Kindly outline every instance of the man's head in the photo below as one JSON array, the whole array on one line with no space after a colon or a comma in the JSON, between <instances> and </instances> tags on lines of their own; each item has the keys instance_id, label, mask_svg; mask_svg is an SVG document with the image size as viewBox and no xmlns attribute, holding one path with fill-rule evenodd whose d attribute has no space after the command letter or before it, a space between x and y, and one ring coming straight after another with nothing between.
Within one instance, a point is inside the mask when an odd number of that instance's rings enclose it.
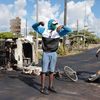
<instances>
[{"instance_id":1,"label":"man's head","mask_svg":"<svg viewBox=\"0 0 100 100\"><path fill-rule=\"evenodd\" d=\"M48 21L48 29L51 30L55 30L58 23L56 20L52 19Z\"/></svg>"}]
</instances>

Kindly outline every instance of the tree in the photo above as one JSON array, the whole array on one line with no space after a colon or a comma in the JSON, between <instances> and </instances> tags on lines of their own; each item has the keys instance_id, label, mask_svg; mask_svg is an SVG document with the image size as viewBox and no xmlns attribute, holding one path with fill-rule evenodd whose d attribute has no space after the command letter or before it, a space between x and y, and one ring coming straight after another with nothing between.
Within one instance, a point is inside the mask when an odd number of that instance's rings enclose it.
<instances>
[{"instance_id":1,"label":"tree","mask_svg":"<svg viewBox=\"0 0 100 100\"><path fill-rule=\"evenodd\" d=\"M0 34L0 38L3 39L16 38L18 36L13 34L14 33L8 32L1 32Z\"/></svg>"},{"instance_id":2,"label":"tree","mask_svg":"<svg viewBox=\"0 0 100 100\"><path fill-rule=\"evenodd\" d=\"M29 33L31 36L32 34L35 39L36 39L36 34L38 33L30 31ZM41 35L38 35L39 38L41 38Z\"/></svg>"},{"instance_id":3,"label":"tree","mask_svg":"<svg viewBox=\"0 0 100 100\"><path fill-rule=\"evenodd\" d=\"M82 35L86 37L86 42L89 44L93 43L97 43L100 42L100 38L99 38L94 34L93 34L87 30L82 30L78 32L75 31L71 34L68 36L71 37L74 35L74 36L77 35Z\"/></svg>"}]
</instances>

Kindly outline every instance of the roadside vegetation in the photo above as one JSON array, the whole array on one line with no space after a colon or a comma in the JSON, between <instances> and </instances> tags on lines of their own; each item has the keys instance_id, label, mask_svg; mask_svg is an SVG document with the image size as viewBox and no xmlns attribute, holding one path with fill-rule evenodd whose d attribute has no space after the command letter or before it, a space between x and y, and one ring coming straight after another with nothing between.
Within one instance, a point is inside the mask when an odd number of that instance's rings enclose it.
<instances>
[{"instance_id":1,"label":"roadside vegetation","mask_svg":"<svg viewBox=\"0 0 100 100\"><path fill-rule=\"evenodd\" d=\"M15 35L11 32L0 32L0 39L6 39L17 38L17 35Z\"/></svg>"}]
</instances>

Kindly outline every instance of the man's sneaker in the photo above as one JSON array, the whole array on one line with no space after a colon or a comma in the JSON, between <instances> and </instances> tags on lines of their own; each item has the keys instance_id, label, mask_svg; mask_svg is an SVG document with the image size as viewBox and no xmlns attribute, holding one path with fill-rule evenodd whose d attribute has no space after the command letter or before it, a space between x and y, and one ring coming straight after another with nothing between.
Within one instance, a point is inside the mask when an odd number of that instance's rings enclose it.
<instances>
[{"instance_id":1,"label":"man's sneaker","mask_svg":"<svg viewBox=\"0 0 100 100\"><path fill-rule=\"evenodd\" d=\"M100 75L96 74L92 75L87 79L90 81L94 81L99 78Z\"/></svg>"},{"instance_id":2,"label":"man's sneaker","mask_svg":"<svg viewBox=\"0 0 100 100\"><path fill-rule=\"evenodd\" d=\"M48 90L52 92L57 93L57 92L54 87L49 87Z\"/></svg>"},{"instance_id":3,"label":"man's sneaker","mask_svg":"<svg viewBox=\"0 0 100 100\"><path fill-rule=\"evenodd\" d=\"M49 93L48 89L44 88L40 90L41 93L47 95L49 95Z\"/></svg>"}]
</instances>

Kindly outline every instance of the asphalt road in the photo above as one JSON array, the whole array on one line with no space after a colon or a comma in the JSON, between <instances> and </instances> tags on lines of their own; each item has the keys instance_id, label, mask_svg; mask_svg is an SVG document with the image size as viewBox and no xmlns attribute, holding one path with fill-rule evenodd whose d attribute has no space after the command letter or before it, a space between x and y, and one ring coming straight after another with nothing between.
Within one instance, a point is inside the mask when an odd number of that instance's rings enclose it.
<instances>
[{"instance_id":1,"label":"asphalt road","mask_svg":"<svg viewBox=\"0 0 100 100\"><path fill-rule=\"evenodd\" d=\"M59 80L55 79L54 83L55 87L58 92L57 94L53 93L51 93L48 95L47 96L40 93L40 77L37 76L27 75L22 74L18 71L13 71L9 72L5 71L0 71L0 100L100 100L100 83L99 79L98 81L94 83L90 83L86 82L87 78L92 74L93 74L98 70L100 69L100 58L97 60L95 56L95 51L96 53L97 48L89 50L88 50L80 54L75 55L71 56L62 57L58 58L57 67L58 67L62 70L65 65L69 66L75 70L77 71L79 79L77 82L73 82L67 78L66 80L64 79ZM46 80L46 86L48 86L48 77Z\"/></svg>"}]
</instances>

